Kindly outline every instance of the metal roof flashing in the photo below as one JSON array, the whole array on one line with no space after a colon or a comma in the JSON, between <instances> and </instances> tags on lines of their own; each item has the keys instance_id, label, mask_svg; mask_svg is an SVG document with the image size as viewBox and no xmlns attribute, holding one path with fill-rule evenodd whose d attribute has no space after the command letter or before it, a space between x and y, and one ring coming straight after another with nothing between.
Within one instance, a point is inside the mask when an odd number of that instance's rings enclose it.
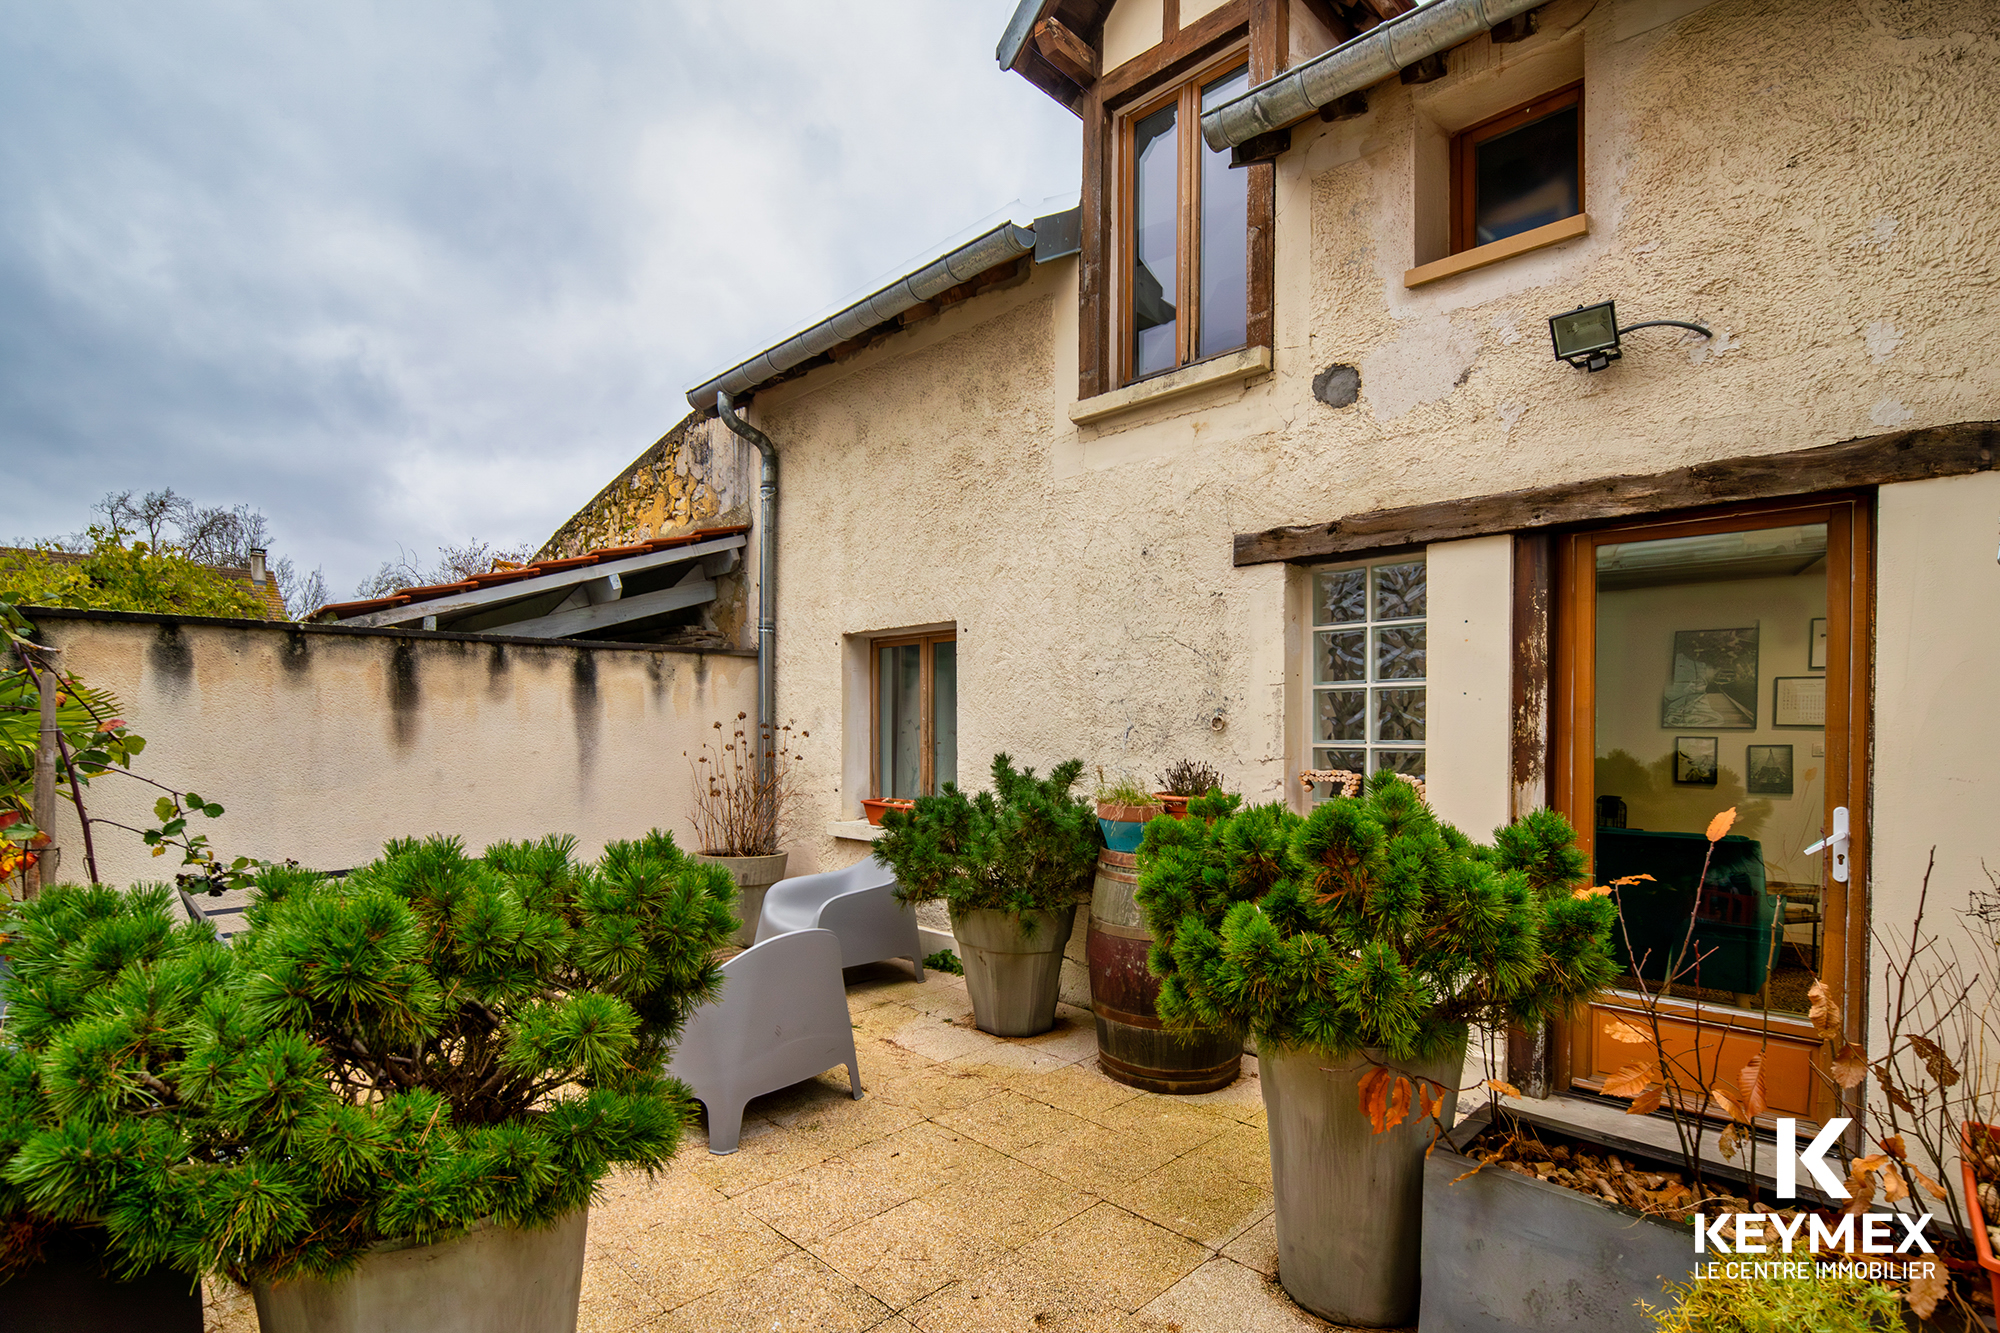
<instances>
[{"instance_id":1,"label":"metal roof flashing","mask_svg":"<svg viewBox=\"0 0 2000 1333\"><path fill-rule=\"evenodd\" d=\"M1036 217L1032 225L1024 226L1009 217L968 241L883 283L880 287L689 390L685 398L694 412L713 416L718 391L738 398L795 368L893 320L901 314L997 266L1031 253L1042 263L1077 251L1040 245L1037 232L1047 229L1054 238L1076 230L1073 210Z\"/></svg>"}]
</instances>

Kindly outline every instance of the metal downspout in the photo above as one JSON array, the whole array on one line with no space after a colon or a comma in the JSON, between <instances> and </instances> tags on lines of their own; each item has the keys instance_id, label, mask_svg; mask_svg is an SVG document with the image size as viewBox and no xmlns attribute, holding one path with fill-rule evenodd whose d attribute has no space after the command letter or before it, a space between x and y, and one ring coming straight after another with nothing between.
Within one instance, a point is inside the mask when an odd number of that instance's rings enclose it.
<instances>
[{"instance_id":1,"label":"metal downspout","mask_svg":"<svg viewBox=\"0 0 2000 1333\"><path fill-rule=\"evenodd\" d=\"M759 564L757 650L759 747L760 767L767 770L772 760L769 746L760 737L770 734L764 728L775 728L774 656L775 644L776 526L778 491L778 459L775 445L764 433L738 416L729 392L718 389L715 400L718 415L727 428L756 447L761 456L757 534Z\"/></svg>"}]
</instances>

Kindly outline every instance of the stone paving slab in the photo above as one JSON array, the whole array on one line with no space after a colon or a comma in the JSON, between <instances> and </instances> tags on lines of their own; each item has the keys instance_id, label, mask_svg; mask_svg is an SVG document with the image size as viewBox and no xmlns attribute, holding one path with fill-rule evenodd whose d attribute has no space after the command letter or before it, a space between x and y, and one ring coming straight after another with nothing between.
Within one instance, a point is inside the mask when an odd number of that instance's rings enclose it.
<instances>
[{"instance_id":1,"label":"stone paving slab","mask_svg":"<svg viewBox=\"0 0 2000 1333\"><path fill-rule=\"evenodd\" d=\"M593 1210L578 1330L587 1333L819 1330L884 1333L1297 1333L1334 1327L1299 1310L1279 1287L1268 1147L1254 1056L1231 1087L1194 1097L1166 1097L1121 1086L1096 1069L1094 1025L1088 1012L1064 1004L1054 1032L1008 1041L976 1031L962 979L934 972L920 986L900 964L850 970L848 998L866 1096L852 1100L843 1068L750 1103L737 1154L711 1156L698 1126L660 1177L627 1172L608 1179ZM207 1327L212 1333L254 1333L257 1321L247 1294L224 1289L210 1293Z\"/></svg>"}]
</instances>

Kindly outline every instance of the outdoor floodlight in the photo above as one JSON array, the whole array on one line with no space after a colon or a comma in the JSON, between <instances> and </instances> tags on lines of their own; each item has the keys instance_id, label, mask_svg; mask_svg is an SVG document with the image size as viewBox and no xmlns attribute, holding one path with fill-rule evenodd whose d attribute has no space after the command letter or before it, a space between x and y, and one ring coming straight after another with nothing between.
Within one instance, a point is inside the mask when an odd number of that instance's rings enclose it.
<instances>
[{"instance_id":1,"label":"outdoor floodlight","mask_svg":"<svg viewBox=\"0 0 2000 1333\"><path fill-rule=\"evenodd\" d=\"M1712 337L1710 329L1697 324L1674 320L1644 321L1621 329L1617 323L1614 301L1607 301L1577 308L1550 318L1549 322L1555 357L1590 372L1597 372L1622 356L1620 341L1622 334L1648 327L1678 327Z\"/></svg>"}]
</instances>

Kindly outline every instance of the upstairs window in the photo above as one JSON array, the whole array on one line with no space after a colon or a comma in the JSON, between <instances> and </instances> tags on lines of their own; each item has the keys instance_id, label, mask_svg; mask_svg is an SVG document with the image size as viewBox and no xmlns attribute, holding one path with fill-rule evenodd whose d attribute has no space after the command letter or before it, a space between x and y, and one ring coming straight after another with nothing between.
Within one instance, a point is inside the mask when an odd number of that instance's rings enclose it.
<instances>
[{"instance_id":1,"label":"upstairs window","mask_svg":"<svg viewBox=\"0 0 2000 1333\"><path fill-rule=\"evenodd\" d=\"M1452 253L1460 253L1575 216L1584 209L1583 134L1583 86L1578 82L1515 107L1461 131L1452 139Z\"/></svg>"},{"instance_id":2,"label":"upstairs window","mask_svg":"<svg viewBox=\"0 0 2000 1333\"><path fill-rule=\"evenodd\" d=\"M874 690L874 796L910 798L936 793L944 783L956 781L956 636L948 634L876 640L873 646Z\"/></svg>"},{"instance_id":3,"label":"upstairs window","mask_svg":"<svg viewBox=\"0 0 2000 1333\"><path fill-rule=\"evenodd\" d=\"M1181 85L1143 103L1121 119L1123 223L1118 237L1122 252L1124 380L1138 380L1245 346L1248 332L1248 172L1229 168L1230 152L1209 150L1199 134L1199 114L1248 90L1248 65L1238 53Z\"/></svg>"}]
</instances>

